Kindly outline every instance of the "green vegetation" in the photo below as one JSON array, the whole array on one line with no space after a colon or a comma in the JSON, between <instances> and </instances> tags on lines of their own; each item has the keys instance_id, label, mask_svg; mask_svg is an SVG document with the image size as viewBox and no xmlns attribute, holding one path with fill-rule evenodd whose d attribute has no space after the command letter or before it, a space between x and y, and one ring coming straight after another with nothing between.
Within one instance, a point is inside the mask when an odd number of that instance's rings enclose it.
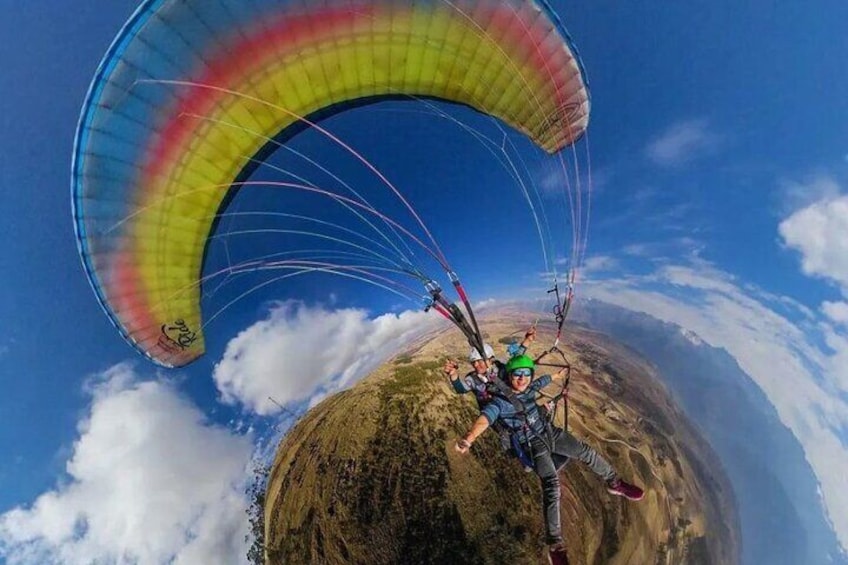
<instances>
[{"instance_id":1,"label":"green vegetation","mask_svg":"<svg viewBox=\"0 0 848 565\"><path fill-rule=\"evenodd\" d=\"M291 467L279 478L282 492L310 488L303 496L289 495L273 513L268 555L270 563L470 563L527 563L537 554L541 535L541 514L538 510L539 488L535 476L528 476L515 460L504 457L495 434L488 434L475 444L474 455L461 460L461 468L471 465L480 471L464 478L456 477L450 459L454 439L473 421L477 413L471 398L451 394L440 378L441 360L391 366L391 375L372 388L369 397L375 402L373 435L363 436L363 429L354 425L343 430L330 429L329 416L321 426L315 427L318 416L304 419L291 433L289 443ZM327 446L343 435L362 441L363 448L354 456L341 461ZM361 403L361 397L351 395L331 408L352 414ZM293 438L311 426L315 431L300 444ZM491 512L480 512L481 503L491 506ZM512 490L516 497L499 495Z\"/></svg>"},{"instance_id":2,"label":"green vegetation","mask_svg":"<svg viewBox=\"0 0 848 565\"><path fill-rule=\"evenodd\" d=\"M270 472L270 467L263 465L256 465L253 470L253 476L247 487L245 492L248 497L249 505L246 511L250 526L250 531L245 537L245 542L250 542L247 557L248 562L254 565L261 565L265 563L264 557L265 547L264 511L267 482Z\"/></svg>"},{"instance_id":3,"label":"green vegetation","mask_svg":"<svg viewBox=\"0 0 848 565\"><path fill-rule=\"evenodd\" d=\"M472 395L455 395L442 373L443 356L464 349L466 344L435 343L430 357L426 357L427 345L401 356L349 390L326 399L300 420L281 445L266 490L249 493L256 505L266 504L267 533L250 513L254 542L249 556L256 565L264 549L269 563L374 564L418 563L537 564L545 545L539 479L502 451L496 434L484 433L465 456L455 453L453 442L467 430L479 413ZM563 529L572 565L609 562L656 563L732 563L734 539L730 527L710 519L705 504L714 515L727 504L723 482L712 479L715 469L661 388L636 371L627 359L611 361L607 343L601 348L586 346L590 353L569 358L579 365L582 377L573 388L571 428L612 462L625 476L655 492L638 505L608 495L603 483L580 463L572 463L563 470L562 493ZM694 470L698 480L679 481L685 469ZM595 367L589 375L582 372L585 366ZM617 418L604 418L607 409ZM508 327L494 334L506 335Z\"/></svg>"}]
</instances>

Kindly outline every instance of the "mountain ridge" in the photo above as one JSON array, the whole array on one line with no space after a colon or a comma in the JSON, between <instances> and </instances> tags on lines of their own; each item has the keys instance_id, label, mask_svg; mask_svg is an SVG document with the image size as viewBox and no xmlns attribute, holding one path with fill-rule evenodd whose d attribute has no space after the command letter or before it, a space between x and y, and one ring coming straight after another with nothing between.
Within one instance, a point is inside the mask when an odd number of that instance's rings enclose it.
<instances>
[{"instance_id":1,"label":"mountain ridge","mask_svg":"<svg viewBox=\"0 0 848 565\"><path fill-rule=\"evenodd\" d=\"M781 421L774 407L760 388L727 351L704 342L695 343L684 334L680 326L659 320L649 315L596 300L581 301L573 308L571 322L603 332L650 361L669 391L720 457L733 486L739 508L743 539L742 562L746 564L848 563L821 505L817 479L793 433Z\"/></svg>"}]
</instances>

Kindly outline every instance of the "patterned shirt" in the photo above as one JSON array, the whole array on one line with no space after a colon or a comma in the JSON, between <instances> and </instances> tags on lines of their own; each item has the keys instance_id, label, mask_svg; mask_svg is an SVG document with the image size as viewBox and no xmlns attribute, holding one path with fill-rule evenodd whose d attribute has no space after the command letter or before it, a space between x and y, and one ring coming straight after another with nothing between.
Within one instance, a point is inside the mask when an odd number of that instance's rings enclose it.
<instances>
[{"instance_id":1,"label":"patterned shirt","mask_svg":"<svg viewBox=\"0 0 848 565\"><path fill-rule=\"evenodd\" d=\"M533 380L524 392L514 394L523 407L524 415L520 414L511 401L501 395L497 395L481 409L481 414L486 417L491 426L498 420L509 430L513 433L520 433L523 441L529 440L528 435L542 437L545 432L545 422L540 413L536 401L540 390L552 382L552 377L548 374Z\"/></svg>"},{"instance_id":2,"label":"patterned shirt","mask_svg":"<svg viewBox=\"0 0 848 565\"><path fill-rule=\"evenodd\" d=\"M504 366L501 362L496 360L484 375L478 375L475 371L471 371L462 378L451 381L456 393L462 394L473 392L477 401L478 405L481 409L493 399L490 383L495 379L502 379L505 370Z\"/></svg>"}]
</instances>

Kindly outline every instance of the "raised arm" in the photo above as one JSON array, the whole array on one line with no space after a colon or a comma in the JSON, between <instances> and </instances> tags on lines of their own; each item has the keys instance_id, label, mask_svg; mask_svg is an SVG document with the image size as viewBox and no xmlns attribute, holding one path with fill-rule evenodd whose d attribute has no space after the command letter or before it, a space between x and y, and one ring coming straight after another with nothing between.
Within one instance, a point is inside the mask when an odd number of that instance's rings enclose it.
<instances>
[{"instance_id":1,"label":"raised arm","mask_svg":"<svg viewBox=\"0 0 848 565\"><path fill-rule=\"evenodd\" d=\"M520 348L521 347L526 351L530 344L535 340L536 336L536 330L535 325L529 328L525 334L524 338L520 344Z\"/></svg>"},{"instance_id":2,"label":"raised arm","mask_svg":"<svg viewBox=\"0 0 848 565\"><path fill-rule=\"evenodd\" d=\"M563 384L563 379L567 372L567 368L563 368L552 375L548 374L540 376L534 379L530 386L531 389L538 391L554 382L557 384Z\"/></svg>"},{"instance_id":3,"label":"raised arm","mask_svg":"<svg viewBox=\"0 0 848 565\"><path fill-rule=\"evenodd\" d=\"M470 391L470 390L458 375L458 363L454 360L448 359L443 366L443 371L449 379L451 385L454 391L461 395Z\"/></svg>"}]
</instances>

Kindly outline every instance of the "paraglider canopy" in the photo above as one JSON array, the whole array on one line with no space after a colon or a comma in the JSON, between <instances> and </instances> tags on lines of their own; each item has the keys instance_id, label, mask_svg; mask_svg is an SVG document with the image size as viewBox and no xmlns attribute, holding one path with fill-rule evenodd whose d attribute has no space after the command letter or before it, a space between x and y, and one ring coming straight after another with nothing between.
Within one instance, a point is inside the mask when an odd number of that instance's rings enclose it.
<instances>
[{"instance_id":1,"label":"paraglider canopy","mask_svg":"<svg viewBox=\"0 0 848 565\"><path fill-rule=\"evenodd\" d=\"M137 10L118 35L98 69L83 108L76 139L72 183L74 218L80 254L92 285L105 311L125 338L152 361L169 368L191 362L204 351L200 305L204 248L226 198L279 143L328 114L388 97L429 97L465 105L498 118L552 153L579 139L588 124L589 99L581 64L560 21L544 0L423 0L260 0L239 3L225 0L148 0Z\"/></svg>"}]
</instances>

